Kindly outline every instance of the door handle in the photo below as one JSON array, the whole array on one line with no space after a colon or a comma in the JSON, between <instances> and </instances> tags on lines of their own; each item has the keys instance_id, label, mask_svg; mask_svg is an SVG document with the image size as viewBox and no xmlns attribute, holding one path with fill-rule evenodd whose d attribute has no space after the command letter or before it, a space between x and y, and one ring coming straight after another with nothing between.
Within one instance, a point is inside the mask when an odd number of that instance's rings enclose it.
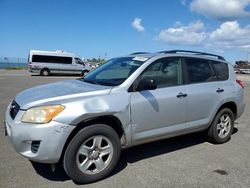
<instances>
[{"instance_id":1,"label":"door handle","mask_svg":"<svg viewBox=\"0 0 250 188\"><path fill-rule=\"evenodd\" d=\"M188 97L186 96L188 95L181 92L175 97L180 98Z\"/></svg>"},{"instance_id":2,"label":"door handle","mask_svg":"<svg viewBox=\"0 0 250 188\"><path fill-rule=\"evenodd\" d=\"M218 93L220 93L224 92L224 89L219 88L215 91Z\"/></svg>"}]
</instances>

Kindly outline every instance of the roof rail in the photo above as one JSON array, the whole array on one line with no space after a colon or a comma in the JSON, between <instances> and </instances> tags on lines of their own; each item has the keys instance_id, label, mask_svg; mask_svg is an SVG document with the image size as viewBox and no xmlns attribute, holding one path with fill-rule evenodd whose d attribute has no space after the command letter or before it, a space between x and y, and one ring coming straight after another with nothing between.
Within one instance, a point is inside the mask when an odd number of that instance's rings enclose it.
<instances>
[{"instance_id":1,"label":"roof rail","mask_svg":"<svg viewBox=\"0 0 250 188\"><path fill-rule=\"evenodd\" d=\"M144 54L148 54L150 52L137 52L130 54L131 55Z\"/></svg>"},{"instance_id":2,"label":"roof rail","mask_svg":"<svg viewBox=\"0 0 250 188\"><path fill-rule=\"evenodd\" d=\"M225 60L224 57L223 57L219 55L209 53L196 51L182 50L172 50L168 51L161 51L157 53L179 53L177 52L184 53L188 53L196 55L203 55L216 57L221 60Z\"/></svg>"}]
</instances>

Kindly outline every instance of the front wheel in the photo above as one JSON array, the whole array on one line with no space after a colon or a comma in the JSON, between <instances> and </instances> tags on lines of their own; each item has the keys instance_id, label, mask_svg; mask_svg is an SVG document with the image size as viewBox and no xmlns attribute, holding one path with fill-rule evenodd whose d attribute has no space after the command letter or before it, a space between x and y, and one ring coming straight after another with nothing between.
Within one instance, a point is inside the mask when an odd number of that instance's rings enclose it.
<instances>
[{"instance_id":1,"label":"front wheel","mask_svg":"<svg viewBox=\"0 0 250 188\"><path fill-rule=\"evenodd\" d=\"M119 159L121 150L120 142L119 137L115 131L110 127L106 125L100 124L96 124L85 128L78 132L74 138L70 142L65 152L64 159L64 168L67 173L72 180L78 183L89 183L97 181L106 177L110 174L115 167Z\"/></svg>"},{"instance_id":2,"label":"front wheel","mask_svg":"<svg viewBox=\"0 0 250 188\"><path fill-rule=\"evenodd\" d=\"M233 131L234 125L234 116L233 112L229 109L227 108L225 108L218 112L213 121L211 125L208 130L208 134L209 140L210 138L212 142L219 144L227 142L230 138Z\"/></svg>"},{"instance_id":3,"label":"front wheel","mask_svg":"<svg viewBox=\"0 0 250 188\"><path fill-rule=\"evenodd\" d=\"M82 74L83 77L87 75L89 71L85 70L84 71L83 69Z\"/></svg>"}]
</instances>

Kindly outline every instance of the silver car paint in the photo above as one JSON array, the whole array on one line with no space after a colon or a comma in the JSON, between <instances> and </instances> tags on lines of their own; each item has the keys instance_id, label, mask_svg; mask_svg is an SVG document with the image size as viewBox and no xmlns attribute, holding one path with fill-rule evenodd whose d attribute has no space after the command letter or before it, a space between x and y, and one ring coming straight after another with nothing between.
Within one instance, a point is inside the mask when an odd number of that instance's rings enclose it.
<instances>
[{"instance_id":1,"label":"silver car paint","mask_svg":"<svg viewBox=\"0 0 250 188\"><path fill-rule=\"evenodd\" d=\"M17 139L15 134L10 135L11 141L18 152L32 160L50 163L57 162L62 151L62 147L71 131L81 122L87 119L107 115L112 115L118 118L123 126L125 142L123 147L128 147L139 144L177 135L188 133L207 128L213 119L214 115L223 103L232 101L236 103L238 108L237 118L242 114L245 104L243 100L243 92L235 81L236 78L230 65L230 80L196 84L183 85L165 88L160 88L155 90L139 92L127 92L130 86L146 67L157 59L164 57L170 57L175 55L158 54L153 56L140 67L122 84L116 87L109 87L91 84L79 81L80 80L59 82L51 84L39 86L26 90L18 94L15 99L22 109L12 122L9 116L9 106L6 112L6 121L8 125L13 132L17 131L24 140ZM44 157L46 150L32 156L28 155L29 151L27 147L22 148L22 145L18 145L17 142L22 142L27 138L35 138L31 135L40 135L41 139L45 139L52 133L42 132L38 129L41 127L53 127L56 131L60 127L67 127L67 132L62 131L59 137L50 137L51 141L60 145L47 145L47 150L51 151L56 150L56 152L50 154L50 158L46 159ZM65 110L55 117L49 124L39 125L25 124L20 121L23 113L28 109L37 106L51 105L54 104L61 104L65 106ZM187 93L188 97L177 100L176 95L181 92ZM226 91L220 95L215 90L221 87ZM150 116L145 116L145 114L150 114ZM25 129L25 133L21 131ZM142 56L147 57L147 55Z\"/></svg>"},{"instance_id":2,"label":"silver car paint","mask_svg":"<svg viewBox=\"0 0 250 188\"><path fill-rule=\"evenodd\" d=\"M58 104L58 101L62 101L66 100L68 103L71 99L75 100L80 97L84 97L88 93L91 95L97 95L103 93L104 95L109 93L111 89L111 87L96 85L91 84L77 80L66 80L68 81L64 81L48 84L37 86L23 91L18 94L15 99L17 102L21 107L21 109L27 109L31 107L49 104Z\"/></svg>"},{"instance_id":3,"label":"silver car paint","mask_svg":"<svg viewBox=\"0 0 250 188\"><path fill-rule=\"evenodd\" d=\"M9 138L17 153L18 153L27 158L34 161L46 163L56 163L59 159L64 146L67 139L70 134L75 127L69 125L57 122L54 120L46 124L42 124L34 125L29 123L25 123L21 122L21 118L25 112L20 110L19 112L14 120L10 117L9 112L10 105L9 105L5 114L7 131L9 136ZM35 141L41 141L39 151L35 154L31 152L31 141Z\"/></svg>"}]
</instances>

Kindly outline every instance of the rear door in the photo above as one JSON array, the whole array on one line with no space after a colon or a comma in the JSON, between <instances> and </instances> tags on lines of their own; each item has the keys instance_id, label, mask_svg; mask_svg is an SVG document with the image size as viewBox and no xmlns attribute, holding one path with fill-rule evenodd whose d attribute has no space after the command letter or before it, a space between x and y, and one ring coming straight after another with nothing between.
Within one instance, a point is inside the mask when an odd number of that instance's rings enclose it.
<instances>
[{"instance_id":1,"label":"rear door","mask_svg":"<svg viewBox=\"0 0 250 188\"><path fill-rule=\"evenodd\" d=\"M202 59L196 58L185 58L185 62L187 77L188 86L187 108L187 126L195 128L202 128L206 126L210 123L213 118L214 114L219 106L223 103L224 97L224 86L222 82L218 81L213 67L209 60Z\"/></svg>"}]
</instances>

